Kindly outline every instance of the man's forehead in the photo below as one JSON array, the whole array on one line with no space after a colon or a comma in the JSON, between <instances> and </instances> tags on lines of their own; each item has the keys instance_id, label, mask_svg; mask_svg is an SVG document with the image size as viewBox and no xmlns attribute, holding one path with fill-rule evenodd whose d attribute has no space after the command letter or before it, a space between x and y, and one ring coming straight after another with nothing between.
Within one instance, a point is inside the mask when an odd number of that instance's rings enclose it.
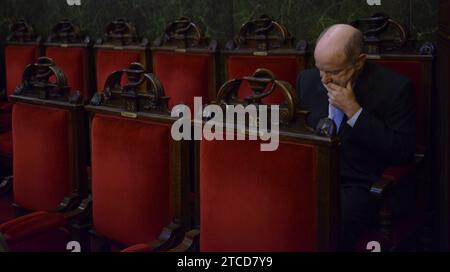
<instances>
[{"instance_id":1,"label":"man's forehead","mask_svg":"<svg viewBox=\"0 0 450 272\"><path fill-rule=\"evenodd\" d=\"M322 68L330 68L336 67L334 68L339 68L344 65L345 65L346 61L346 58L344 52L334 51L336 50L333 50L329 51L315 51L314 56L316 64L316 66L326 66Z\"/></svg>"},{"instance_id":2,"label":"man's forehead","mask_svg":"<svg viewBox=\"0 0 450 272\"><path fill-rule=\"evenodd\" d=\"M353 27L349 25L343 24L336 24L338 25L331 26L322 36L322 37L319 42L321 41L330 42L334 44L341 42L345 43L347 41L355 34L358 30Z\"/></svg>"}]
</instances>

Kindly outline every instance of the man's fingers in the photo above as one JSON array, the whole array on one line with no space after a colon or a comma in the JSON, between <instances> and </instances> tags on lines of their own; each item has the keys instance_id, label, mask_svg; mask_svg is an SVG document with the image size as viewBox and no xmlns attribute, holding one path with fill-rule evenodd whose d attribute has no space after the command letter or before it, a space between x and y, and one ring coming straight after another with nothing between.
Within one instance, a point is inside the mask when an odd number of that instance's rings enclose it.
<instances>
[{"instance_id":1,"label":"man's fingers","mask_svg":"<svg viewBox=\"0 0 450 272\"><path fill-rule=\"evenodd\" d=\"M332 99L328 99L329 104L334 106L335 107L340 108L340 104L339 103L338 104L336 100Z\"/></svg>"},{"instance_id":2,"label":"man's fingers","mask_svg":"<svg viewBox=\"0 0 450 272\"><path fill-rule=\"evenodd\" d=\"M347 83L346 87L347 89L351 89L352 88L352 84L350 79Z\"/></svg>"},{"instance_id":3,"label":"man's fingers","mask_svg":"<svg viewBox=\"0 0 450 272\"><path fill-rule=\"evenodd\" d=\"M323 85L328 92L335 91L335 90L330 87L329 84L323 84Z\"/></svg>"},{"instance_id":4,"label":"man's fingers","mask_svg":"<svg viewBox=\"0 0 450 272\"><path fill-rule=\"evenodd\" d=\"M332 88L325 86L326 89L328 93L331 93L336 94L338 91Z\"/></svg>"},{"instance_id":5,"label":"man's fingers","mask_svg":"<svg viewBox=\"0 0 450 272\"><path fill-rule=\"evenodd\" d=\"M329 93L330 89L326 84L323 84L323 86Z\"/></svg>"},{"instance_id":6,"label":"man's fingers","mask_svg":"<svg viewBox=\"0 0 450 272\"><path fill-rule=\"evenodd\" d=\"M329 83L325 86L329 87L326 89L330 89L334 91L341 91L341 88L343 88L338 85L331 82L332 83Z\"/></svg>"},{"instance_id":7,"label":"man's fingers","mask_svg":"<svg viewBox=\"0 0 450 272\"><path fill-rule=\"evenodd\" d=\"M336 99L334 94L330 92L328 92L328 102L333 105L336 106Z\"/></svg>"}]
</instances>

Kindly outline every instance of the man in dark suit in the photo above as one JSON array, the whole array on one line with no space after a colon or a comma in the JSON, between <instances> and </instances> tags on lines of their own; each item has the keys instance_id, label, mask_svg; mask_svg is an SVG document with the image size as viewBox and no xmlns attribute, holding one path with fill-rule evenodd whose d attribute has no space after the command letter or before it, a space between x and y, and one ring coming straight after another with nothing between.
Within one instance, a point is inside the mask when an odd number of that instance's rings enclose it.
<instances>
[{"instance_id":1,"label":"man in dark suit","mask_svg":"<svg viewBox=\"0 0 450 272\"><path fill-rule=\"evenodd\" d=\"M349 25L332 25L319 36L314 53L316 68L304 71L299 76L297 84L302 109L309 111L308 124L315 128L321 119L328 117L335 122L341 143L340 153L341 209L341 250L351 250L353 244L364 229L373 223L369 199L370 186L380 178L386 166L402 164L411 160L415 149L415 124L414 95L411 81L405 77L385 69L378 65L366 62L366 56L363 52L363 36L361 32Z\"/></svg>"}]
</instances>

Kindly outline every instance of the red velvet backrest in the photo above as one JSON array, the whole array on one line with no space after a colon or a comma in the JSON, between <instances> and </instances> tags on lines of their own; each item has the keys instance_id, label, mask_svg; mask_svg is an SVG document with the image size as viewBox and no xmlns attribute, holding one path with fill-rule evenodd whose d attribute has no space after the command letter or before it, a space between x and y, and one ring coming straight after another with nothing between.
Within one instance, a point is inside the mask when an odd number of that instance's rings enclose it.
<instances>
[{"instance_id":1,"label":"red velvet backrest","mask_svg":"<svg viewBox=\"0 0 450 272\"><path fill-rule=\"evenodd\" d=\"M5 56L6 80L7 96L11 95L16 88L22 81L22 76L25 69L28 64L33 64L38 56L39 51L37 45L6 45L5 48Z\"/></svg>"},{"instance_id":2,"label":"red velvet backrest","mask_svg":"<svg viewBox=\"0 0 450 272\"><path fill-rule=\"evenodd\" d=\"M245 76L251 75L259 68L265 68L270 70L275 74L277 79L286 81L295 87L296 82L296 78L300 70L301 63L298 56L253 56L231 55L227 57L227 78L232 79L241 78ZM281 93L276 93L263 100L266 103L273 103L278 104L284 101L284 99ZM247 82L244 82L242 88L239 92L242 98L251 94L251 90Z\"/></svg>"},{"instance_id":3,"label":"red velvet backrest","mask_svg":"<svg viewBox=\"0 0 450 272\"><path fill-rule=\"evenodd\" d=\"M97 90L102 91L104 87L105 82L108 76L112 73L116 71L124 69L130 65L130 63L137 62L143 63L141 59L141 51L124 50L98 49L96 55L96 68L97 86Z\"/></svg>"},{"instance_id":4,"label":"red velvet backrest","mask_svg":"<svg viewBox=\"0 0 450 272\"><path fill-rule=\"evenodd\" d=\"M431 89L432 85L428 86L429 89L423 89L425 79L424 76L424 72L423 63L419 61L401 60L371 60L407 77L412 80L415 94L416 106L416 140L419 145L425 146L428 140L426 136L429 129L428 128L427 123L430 122L429 117L429 110L428 106Z\"/></svg>"},{"instance_id":5,"label":"red velvet backrest","mask_svg":"<svg viewBox=\"0 0 450 272\"><path fill-rule=\"evenodd\" d=\"M200 251L227 251L231 252L252 251L316 251L317 233L317 213L316 184L317 180L316 165L316 150L314 146L286 143L281 142L278 150L274 152L261 152L259 142L255 141L209 141L203 140L200 145Z\"/></svg>"},{"instance_id":6,"label":"red velvet backrest","mask_svg":"<svg viewBox=\"0 0 450 272\"><path fill-rule=\"evenodd\" d=\"M170 97L169 104L169 109L177 104L182 103L187 104L193 111L194 96L202 97L203 103L209 103L214 98L210 96L210 91L214 78L213 70L212 68L214 55L189 53L181 53L161 51L153 52L154 72L164 87L165 95Z\"/></svg>"},{"instance_id":7,"label":"red velvet backrest","mask_svg":"<svg viewBox=\"0 0 450 272\"><path fill-rule=\"evenodd\" d=\"M71 190L70 172L69 135L69 112L65 110L27 104L21 103L16 103L13 108L12 119L13 151L14 158L13 163L14 180L13 187L15 203L26 209L33 210L49 210L57 208L64 197L69 195Z\"/></svg>"},{"instance_id":8,"label":"red velvet backrest","mask_svg":"<svg viewBox=\"0 0 450 272\"><path fill-rule=\"evenodd\" d=\"M162 228L170 223L172 217L170 196L171 186L171 149L170 126L97 114L92 121L92 185L93 207L93 220L95 229L98 234L127 245L149 242L157 238Z\"/></svg>"},{"instance_id":9,"label":"red velvet backrest","mask_svg":"<svg viewBox=\"0 0 450 272\"><path fill-rule=\"evenodd\" d=\"M53 59L57 66L61 68L64 72L66 76L68 85L71 87L71 92L79 91L85 100L89 99L91 95L90 94L87 88L87 67L86 63L87 57L87 48L77 48L71 47L67 48L59 47L47 47L46 50L46 56L47 56Z\"/></svg>"}]
</instances>

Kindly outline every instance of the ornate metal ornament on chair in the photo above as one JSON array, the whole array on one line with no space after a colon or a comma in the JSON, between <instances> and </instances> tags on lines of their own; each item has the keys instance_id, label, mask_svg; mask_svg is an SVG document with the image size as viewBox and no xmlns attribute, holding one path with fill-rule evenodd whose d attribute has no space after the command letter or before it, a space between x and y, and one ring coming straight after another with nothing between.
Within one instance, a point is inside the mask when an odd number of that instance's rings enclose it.
<instances>
[{"instance_id":1,"label":"ornate metal ornament on chair","mask_svg":"<svg viewBox=\"0 0 450 272\"><path fill-rule=\"evenodd\" d=\"M147 73L141 63L131 63L128 68L113 73L107 78L103 93L96 93L91 101L91 105L98 106L102 105L106 106L122 108L125 112L134 113L141 111L144 112L168 113L168 97L164 95L164 90L158 79L153 74ZM126 75L127 79L127 83L123 85L121 83L122 75Z\"/></svg>"},{"instance_id":2,"label":"ornate metal ornament on chair","mask_svg":"<svg viewBox=\"0 0 450 272\"><path fill-rule=\"evenodd\" d=\"M45 57L41 57L37 59L36 63L28 65L23 74L23 79L21 85L18 86L14 92L14 95L28 96L41 99L50 99L68 102L75 104L79 102L81 97L79 91L77 91L70 95L70 88L67 84L67 81L64 73L54 62L51 58Z\"/></svg>"},{"instance_id":3,"label":"ornate metal ornament on chair","mask_svg":"<svg viewBox=\"0 0 450 272\"><path fill-rule=\"evenodd\" d=\"M296 47L294 44L294 38L284 25L280 22L267 15L263 15L259 17L251 19L242 25L234 39L229 41L222 52L224 56L225 65L226 69L225 74L228 80L250 75L258 68L264 68L269 70L276 74L277 78L286 81L294 86L298 73L306 67L306 53L307 43L303 40L298 41ZM273 104L280 104L284 99L280 92L263 100L264 103ZM242 97L251 94L251 89L247 85L240 93Z\"/></svg>"},{"instance_id":4,"label":"ornate metal ornament on chair","mask_svg":"<svg viewBox=\"0 0 450 272\"><path fill-rule=\"evenodd\" d=\"M281 24L275 21L274 19L267 15L261 15L261 16L246 23L240 29L238 37L233 41L228 42L226 46L225 45L226 50L232 50L236 48L240 49L251 48L256 48L257 50L262 52L275 49L287 49L292 48L293 38L287 29ZM300 41L297 47L298 50L306 50L306 41Z\"/></svg>"},{"instance_id":5,"label":"ornate metal ornament on chair","mask_svg":"<svg viewBox=\"0 0 450 272\"><path fill-rule=\"evenodd\" d=\"M6 39L7 42L39 42L42 38L36 34L34 29L31 25L27 20L22 18L10 25L10 33L11 33Z\"/></svg>"},{"instance_id":6,"label":"ornate metal ornament on chair","mask_svg":"<svg viewBox=\"0 0 450 272\"><path fill-rule=\"evenodd\" d=\"M212 103L225 107L228 105L244 105L242 106L255 105L257 109L261 105L267 105L262 102L262 99L271 95L275 92L281 92L284 98L284 103L280 107L280 125L292 125L291 127L299 131L308 132L312 131L306 124L306 120L307 112L298 110L295 105L298 105L298 99L290 84L285 81L276 79L275 75L269 69L257 69L252 76L247 76L240 79L234 79L227 82L220 88L216 100ZM238 95L241 85L244 81L248 82L253 93L241 100ZM266 106L270 109L270 104Z\"/></svg>"},{"instance_id":7,"label":"ornate metal ornament on chair","mask_svg":"<svg viewBox=\"0 0 450 272\"><path fill-rule=\"evenodd\" d=\"M145 45L149 42L144 37L143 39L138 36L136 28L133 24L124 18L118 18L107 25L104 32L103 37L97 40L97 44L113 44L117 46L124 46L134 44L140 44Z\"/></svg>"},{"instance_id":8,"label":"ornate metal ornament on chair","mask_svg":"<svg viewBox=\"0 0 450 272\"><path fill-rule=\"evenodd\" d=\"M60 21L53 27L52 32L47 39L47 42L53 42L66 44L69 43L89 43L89 37L82 35L80 27L76 24L72 23L69 19L64 19Z\"/></svg>"},{"instance_id":9,"label":"ornate metal ornament on chair","mask_svg":"<svg viewBox=\"0 0 450 272\"><path fill-rule=\"evenodd\" d=\"M179 51L183 51L183 49L191 48L196 47L196 48L205 47L215 50L217 47L217 41L214 40L210 41L206 38L204 33L200 27L196 24L189 18L185 16L182 16L167 26L165 30L163 35L155 40L154 45L156 47L172 47Z\"/></svg>"},{"instance_id":10,"label":"ornate metal ornament on chair","mask_svg":"<svg viewBox=\"0 0 450 272\"><path fill-rule=\"evenodd\" d=\"M396 54L404 54L407 52L412 53L419 53L422 55L433 55L435 50L433 44L428 41L416 49L417 40L411 38L409 30L406 26L395 20L391 19L388 15L381 13L377 13L368 18L359 19L349 23L363 32L366 49L366 53L371 54L389 53Z\"/></svg>"}]
</instances>

